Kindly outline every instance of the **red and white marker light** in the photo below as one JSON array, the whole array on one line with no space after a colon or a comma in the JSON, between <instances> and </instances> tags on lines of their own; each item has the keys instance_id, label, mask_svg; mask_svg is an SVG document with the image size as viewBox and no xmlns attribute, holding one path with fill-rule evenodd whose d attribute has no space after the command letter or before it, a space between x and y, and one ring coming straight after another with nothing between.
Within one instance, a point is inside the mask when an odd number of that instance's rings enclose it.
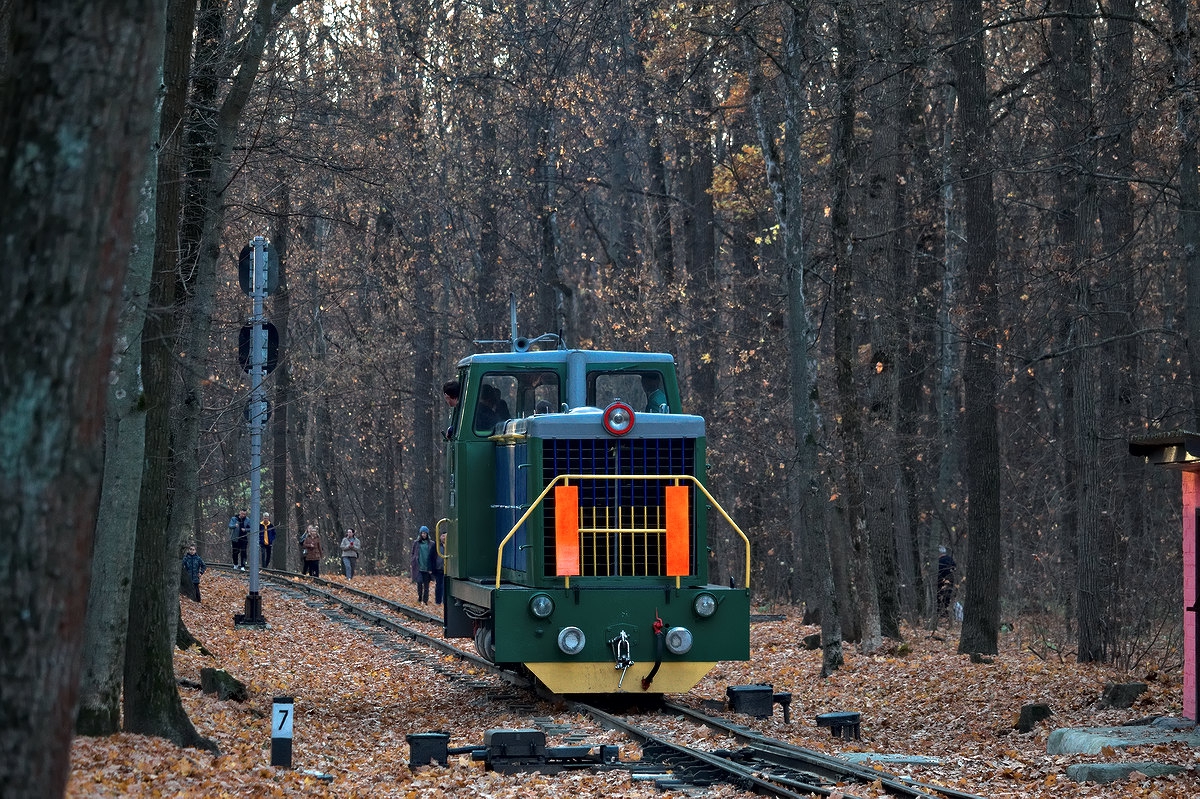
<instances>
[{"instance_id":1,"label":"red and white marker light","mask_svg":"<svg viewBox=\"0 0 1200 799\"><path fill-rule=\"evenodd\" d=\"M603 416L603 423L606 430L614 436L623 436L633 428L635 417L634 412L630 406L623 402L618 401L609 405L605 410Z\"/></svg>"}]
</instances>

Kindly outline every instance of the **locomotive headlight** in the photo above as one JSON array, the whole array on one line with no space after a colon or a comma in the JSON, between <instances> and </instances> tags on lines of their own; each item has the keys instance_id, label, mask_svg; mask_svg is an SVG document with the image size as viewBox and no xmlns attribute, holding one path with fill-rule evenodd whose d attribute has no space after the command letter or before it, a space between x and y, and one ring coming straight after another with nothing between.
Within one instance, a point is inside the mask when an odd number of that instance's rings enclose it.
<instances>
[{"instance_id":1,"label":"locomotive headlight","mask_svg":"<svg viewBox=\"0 0 1200 799\"><path fill-rule=\"evenodd\" d=\"M543 593L539 593L531 597L528 604L529 610L532 615L539 619L544 619L548 617L553 613L555 606L551 597Z\"/></svg>"},{"instance_id":2,"label":"locomotive headlight","mask_svg":"<svg viewBox=\"0 0 1200 799\"><path fill-rule=\"evenodd\" d=\"M679 655L686 654L692 648L693 642L693 635L689 630L683 627L672 627L667 632L665 638L665 643L666 647L672 654Z\"/></svg>"},{"instance_id":3,"label":"locomotive headlight","mask_svg":"<svg viewBox=\"0 0 1200 799\"><path fill-rule=\"evenodd\" d=\"M560 649L564 654L571 655L578 655L583 649L586 642L586 638L583 631L577 627L565 627L559 633L557 637L557 642Z\"/></svg>"},{"instance_id":4,"label":"locomotive headlight","mask_svg":"<svg viewBox=\"0 0 1200 799\"><path fill-rule=\"evenodd\" d=\"M606 430L614 436L621 436L629 432L634 425L635 415L631 407L624 402L616 401L609 405L603 413L603 423Z\"/></svg>"},{"instance_id":5,"label":"locomotive headlight","mask_svg":"<svg viewBox=\"0 0 1200 799\"><path fill-rule=\"evenodd\" d=\"M712 594L706 593L701 593L696 596L693 603L694 612L701 618L706 618L710 617L715 613L717 605L715 598Z\"/></svg>"}]
</instances>

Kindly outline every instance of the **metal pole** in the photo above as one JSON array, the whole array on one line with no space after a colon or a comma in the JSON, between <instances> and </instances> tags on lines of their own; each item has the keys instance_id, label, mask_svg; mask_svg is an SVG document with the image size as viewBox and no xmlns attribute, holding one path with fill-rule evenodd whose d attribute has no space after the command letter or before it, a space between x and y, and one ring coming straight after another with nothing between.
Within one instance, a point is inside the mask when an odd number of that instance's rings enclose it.
<instances>
[{"instance_id":1,"label":"metal pole","mask_svg":"<svg viewBox=\"0 0 1200 799\"><path fill-rule=\"evenodd\" d=\"M249 408L250 456L251 528L255 538L248 548L249 588L245 603L244 625L266 626L262 614L260 590L261 536L261 457L262 435L266 412L265 397L262 386L264 375L266 342L263 309L267 283L266 243L262 235L253 238L252 285L253 314L250 321L252 327L250 355L251 398Z\"/></svg>"}]
</instances>

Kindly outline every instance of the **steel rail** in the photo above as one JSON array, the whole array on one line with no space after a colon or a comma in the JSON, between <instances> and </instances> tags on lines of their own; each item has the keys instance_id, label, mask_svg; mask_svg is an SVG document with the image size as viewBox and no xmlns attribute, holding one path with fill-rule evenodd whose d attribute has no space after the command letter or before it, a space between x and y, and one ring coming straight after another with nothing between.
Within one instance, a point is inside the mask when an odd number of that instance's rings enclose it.
<instances>
[{"instance_id":1,"label":"steel rail","mask_svg":"<svg viewBox=\"0 0 1200 799\"><path fill-rule=\"evenodd\" d=\"M742 765L719 755L673 743L649 731L593 706L578 702L569 702L568 707L580 713L590 716L603 726L620 731L630 737L665 749L670 753L662 761L664 765L683 770L687 769L689 761L702 764L712 770L725 775L722 780L741 789L785 799L801 799L814 793L829 796L833 794L834 789L797 782L789 786L761 777L759 770ZM852 794L841 792L844 799L860 799ZM793 788L805 791L805 795L796 793Z\"/></svg>"},{"instance_id":2,"label":"steel rail","mask_svg":"<svg viewBox=\"0 0 1200 799\"><path fill-rule=\"evenodd\" d=\"M349 613L406 638L417 641L495 674L511 684L521 687L531 687L533 683L517 673L497 667L494 663L478 655L455 646L441 638L434 637L356 604L322 587L348 592L360 598L381 604L393 611L420 621L441 624L442 618L380 596L322 578L305 577L289 572L274 570L262 570L265 576L274 582L329 601ZM232 568L225 564L210 564L210 567L226 570Z\"/></svg>"},{"instance_id":3,"label":"steel rail","mask_svg":"<svg viewBox=\"0 0 1200 799\"><path fill-rule=\"evenodd\" d=\"M938 795L958 799L987 799L981 796L942 786L925 783L874 769L831 755L769 738L750 728L708 715L696 710L669 700L664 700L663 708L740 739L748 741L768 759L792 760L801 762L812 768L829 770L833 775L871 782L878 780L883 786L904 796L916 799L938 799Z\"/></svg>"},{"instance_id":4,"label":"steel rail","mask_svg":"<svg viewBox=\"0 0 1200 799\"><path fill-rule=\"evenodd\" d=\"M839 791L847 799L859 799L841 787L832 788L807 782L792 775L771 775L768 766L775 765L810 773L815 777L838 781L879 782L885 789L911 799L938 799L938 795L955 799L986 799L977 795L919 782L869 768L836 757L769 738L745 726L714 717L665 699L661 706L668 711L752 744L745 750L708 752L675 743L596 707L579 702L567 702L569 707L596 720L603 726L622 731L630 737L667 753L662 764L677 770L682 781L687 781L686 771L700 767L722 775L719 780L743 789L786 799L815 795L830 796ZM269 569L261 571L271 581L332 603L350 615L483 669L516 687L537 690L535 682L468 651L400 623L335 593L339 591L379 604L392 611L425 622L439 623L441 619L418 609L333 581ZM211 564L216 569L233 570L229 564Z\"/></svg>"}]
</instances>

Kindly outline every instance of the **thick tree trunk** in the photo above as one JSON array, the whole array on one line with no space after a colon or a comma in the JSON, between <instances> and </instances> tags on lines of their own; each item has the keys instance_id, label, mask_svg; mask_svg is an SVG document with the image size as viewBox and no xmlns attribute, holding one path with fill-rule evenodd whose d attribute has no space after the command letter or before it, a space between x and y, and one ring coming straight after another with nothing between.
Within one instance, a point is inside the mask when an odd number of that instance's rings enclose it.
<instances>
[{"instance_id":1,"label":"thick tree trunk","mask_svg":"<svg viewBox=\"0 0 1200 799\"><path fill-rule=\"evenodd\" d=\"M537 136L539 151L536 172L540 178L537 189L539 201L538 228L540 234L539 251L539 278L537 292L536 332L531 335L563 330L567 341L573 341L573 320L564 312L566 295L559 260L563 249L558 224L558 191L556 125L550 121L554 109L547 107L542 112L547 120Z\"/></svg>"},{"instance_id":2,"label":"thick tree trunk","mask_svg":"<svg viewBox=\"0 0 1200 799\"><path fill-rule=\"evenodd\" d=\"M142 178L151 141L156 73L162 58L163 11L159 3L128 1L100 4L77 2L20 3L10 9L6 71L20 79L0 81L0 255L0 343L0 449L5 453L0 472L0 529L7 543L0 559L0 681L0 783L7 798L61 796L68 776L71 731L75 716L90 571L90 554L99 501L107 378Z\"/></svg>"},{"instance_id":3,"label":"thick tree trunk","mask_svg":"<svg viewBox=\"0 0 1200 799\"><path fill-rule=\"evenodd\" d=\"M1173 54L1179 149L1179 205L1176 237L1179 269L1186 279L1187 290L1186 317L1193 403L1193 429L1200 430L1200 319L1200 103L1193 49L1194 35L1189 27L1190 13L1194 13L1194 0L1170 0L1172 26L1171 45Z\"/></svg>"},{"instance_id":4,"label":"thick tree trunk","mask_svg":"<svg viewBox=\"0 0 1200 799\"><path fill-rule=\"evenodd\" d=\"M123 693L124 728L129 731L165 737L180 745L216 747L197 734L184 710L174 682L173 650L178 614L178 565L181 552L178 540L172 545L170 532L171 510L177 503L171 428L174 410L175 350L179 327L177 273L179 260L188 256L169 246L157 247L148 311L143 341L142 372L147 411L146 445L128 621ZM186 241L188 237L179 235L180 183L182 169L172 174L183 162L182 153L179 162L169 158L160 164L159 242ZM191 27L186 30L174 29L169 42L165 75L169 92L186 92L189 62L182 61L181 51L190 55ZM175 123L182 124L183 105L175 107L169 95L163 118L164 128L176 109L181 116Z\"/></svg>"},{"instance_id":5,"label":"thick tree trunk","mask_svg":"<svg viewBox=\"0 0 1200 799\"><path fill-rule=\"evenodd\" d=\"M1106 311L1099 319L1101 341L1109 342L1101 350L1102 371L1116 370L1116 379L1099 379L1098 429L1106 432L1098 442L1100 471L1108 477L1112 489L1101 491L1101 515L1114 574L1110 650L1118 645L1117 637L1142 614L1130 605L1140 593L1138 579L1148 570L1131 555L1142 548L1142 537L1135 532L1146 515L1145 468L1139 459L1128 457L1128 441L1142 429L1140 421L1144 408L1139 380L1142 344L1134 332L1142 286L1141 270L1135 269L1129 245L1135 237L1134 194L1129 177L1134 169L1132 98L1134 0L1116 0L1112 5L1112 17L1106 19L1104 36L1097 37L1102 131L1099 137L1098 172L1114 177L1099 185L1098 217L1106 275L1137 275L1133 278L1103 280L1096 300ZM1117 652L1109 651L1110 661Z\"/></svg>"},{"instance_id":6,"label":"thick tree trunk","mask_svg":"<svg viewBox=\"0 0 1200 799\"><path fill-rule=\"evenodd\" d=\"M688 312L692 320L692 337L688 344L687 370L689 405L696 414L711 418L717 393L717 379L720 349L718 299L719 295L712 191L713 158L708 139L689 142L682 178L682 193L685 207L683 228L684 248L687 270ZM710 113L711 100L706 90L696 89L691 92L692 114L704 116Z\"/></svg>"},{"instance_id":7,"label":"thick tree trunk","mask_svg":"<svg viewBox=\"0 0 1200 799\"><path fill-rule=\"evenodd\" d=\"M92 554L92 581L89 593L76 731L85 735L110 735L119 731L125 643L143 458L145 453L145 415L140 377L142 334L155 249L155 210L158 161L152 148L139 202L140 208L126 280L109 383L105 425L105 456L104 475Z\"/></svg>"},{"instance_id":8,"label":"thick tree trunk","mask_svg":"<svg viewBox=\"0 0 1200 799\"><path fill-rule=\"evenodd\" d=\"M877 584L866 518L866 491L863 478L864 452L860 395L855 381L856 333L855 307L857 290L849 217L851 173L854 156L855 83L856 69L855 23L851 4L843 1L837 8L838 48L835 80L839 99L831 149L831 181L834 186L830 222L834 254L834 279L833 284L835 381L838 395L839 435L841 439L846 490L841 503L845 510L845 528L853 562L851 566L851 610L856 616L861 651L872 654L882 643Z\"/></svg>"},{"instance_id":9,"label":"thick tree trunk","mask_svg":"<svg viewBox=\"0 0 1200 799\"><path fill-rule=\"evenodd\" d=\"M1093 203L1094 145L1091 62L1092 50L1090 26L1084 19L1085 5L1078 0L1057 0L1055 10L1062 14L1051 21L1051 35L1047 56L1053 66L1051 75L1054 101L1049 113L1057 115L1054 120L1058 167L1055 171L1055 233L1057 237L1057 260L1079 276L1075 281L1074 315L1067 340L1078 348L1066 359L1065 374L1073 401L1070 434L1074 457L1070 460L1075 484L1072 533L1077 547L1076 586L1080 661L1105 661L1111 621L1110 604L1114 573L1099 502L1102 479L1099 451L1097 354L1094 350L1100 329L1091 286L1099 281L1099 265L1091 258L1090 243L1095 215Z\"/></svg>"},{"instance_id":10,"label":"thick tree trunk","mask_svg":"<svg viewBox=\"0 0 1200 799\"><path fill-rule=\"evenodd\" d=\"M871 458L865 463L867 515L879 602L881 635L899 641L902 603L913 609L915 580L914 539L909 510L912 499L902 478L902 468L910 456L900 431L920 430L918 418L900 419L900 376L909 363L908 354L921 351L910 330L913 299L921 295L908 255L911 244L904 239L912 224L904 206L903 155L908 145L906 96L909 87L885 65L913 57L905 49L904 11L896 1L869 6L862 36L876 43L882 57L873 59L863 67L868 87L861 105L871 124L857 215L866 246L858 246L865 281L859 294L885 310L867 324L873 354L866 368L866 450L897 453L894 458Z\"/></svg>"},{"instance_id":11,"label":"thick tree trunk","mask_svg":"<svg viewBox=\"0 0 1200 799\"><path fill-rule=\"evenodd\" d=\"M995 654L998 646L1000 606L1000 567L1001 539L999 479L1000 465L996 403L997 383L998 288L996 277L996 215L992 184L993 162L988 96L984 66L982 7L980 0L962 0L951 5L951 35L956 44L949 52L958 91L961 136L958 162L965 235L964 250L967 286L965 332L968 338L963 375L966 389L964 426L967 488L969 496L967 578L959 652Z\"/></svg>"}]
</instances>

